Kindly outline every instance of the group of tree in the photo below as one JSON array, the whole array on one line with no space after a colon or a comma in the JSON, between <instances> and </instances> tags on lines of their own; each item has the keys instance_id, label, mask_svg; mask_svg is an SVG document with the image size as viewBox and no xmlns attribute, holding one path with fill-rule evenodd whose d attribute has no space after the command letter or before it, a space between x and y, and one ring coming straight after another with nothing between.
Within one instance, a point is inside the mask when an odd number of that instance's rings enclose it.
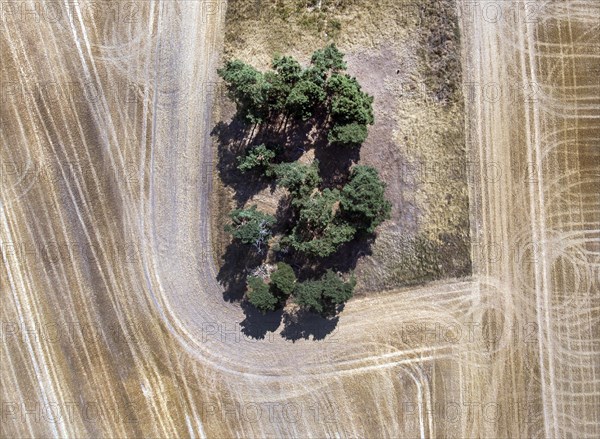
<instances>
[{"instance_id":1,"label":"group of tree","mask_svg":"<svg viewBox=\"0 0 600 439\"><path fill-rule=\"evenodd\" d=\"M344 281L341 276L328 269L323 276L318 279L307 280L299 283L291 266L282 262L277 264L277 269L271 274L268 284L261 276L249 276L247 280L248 290L248 299L250 303L263 312L274 311L278 305L287 301L291 295L295 302L302 307L323 314L333 313L337 306L343 304L352 297L356 283L353 274L349 281Z\"/></svg>"},{"instance_id":2,"label":"group of tree","mask_svg":"<svg viewBox=\"0 0 600 439\"><path fill-rule=\"evenodd\" d=\"M224 81L231 98L235 102L242 117L252 124L261 124L282 117L292 117L297 120L307 121L317 114L327 114L321 122L325 121L329 142L351 146L360 146L367 137L367 126L375 123L372 109L373 97L364 92L356 78L342 72L347 68L343 55L333 43L313 53L309 67L304 68L291 56L278 56L273 59L271 71L263 72L239 60L230 60L217 72Z\"/></svg>"},{"instance_id":3,"label":"group of tree","mask_svg":"<svg viewBox=\"0 0 600 439\"><path fill-rule=\"evenodd\" d=\"M376 168L364 165L357 165L353 167L348 181L341 190L328 188L320 189L321 179L318 172L319 163L316 159L311 165L294 162L264 167L265 175L274 175L278 185L287 189L291 196L291 204L294 210L295 224L290 233L283 237L280 244L294 249L309 256L326 257L337 251L342 244L349 242L360 232L373 233L378 225L389 218L391 206L385 195L385 184L380 179ZM256 211L256 205L248 209L234 211L231 215L234 224L226 229L245 244L254 244L257 249L261 249L272 233L270 228L275 224L275 219Z\"/></svg>"},{"instance_id":4,"label":"group of tree","mask_svg":"<svg viewBox=\"0 0 600 439\"><path fill-rule=\"evenodd\" d=\"M274 125L291 118L302 124L310 123L326 133L327 145L340 145L352 148L359 147L367 137L367 126L374 124L373 98L363 91L358 81L344 72L347 67L342 53L333 44L313 53L309 66L305 67L289 55L274 57L271 71L262 72L239 60L228 61L218 72L237 106L238 112L247 123L254 125ZM359 235L373 233L378 225L390 217L391 204L385 198L385 184L374 167L362 165L353 166L343 183L324 182L319 171L321 164L316 158L310 164L284 161L282 151L294 148L298 145L278 145L267 142L251 146L238 159L238 170L265 178L288 191L290 199L289 220L279 241L280 259L291 250L308 258L325 258L335 253L342 244L349 242ZM247 297L252 304L262 311L272 310L292 297L301 306L320 313L327 313L351 297L355 284L354 276L347 283L329 269L321 278L298 282L290 265L280 262L268 282L257 276L249 276L247 280ZM261 254L268 246L277 220L252 206L247 209L237 209L230 214L231 222L225 229L237 240L253 247Z\"/></svg>"}]
</instances>

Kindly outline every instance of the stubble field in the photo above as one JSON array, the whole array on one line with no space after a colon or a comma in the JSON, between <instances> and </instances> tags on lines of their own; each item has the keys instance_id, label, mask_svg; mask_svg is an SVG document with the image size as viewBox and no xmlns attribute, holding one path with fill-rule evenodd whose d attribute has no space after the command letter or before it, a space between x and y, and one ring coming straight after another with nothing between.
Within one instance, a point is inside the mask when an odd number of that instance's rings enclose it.
<instances>
[{"instance_id":1,"label":"stubble field","mask_svg":"<svg viewBox=\"0 0 600 439\"><path fill-rule=\"evenodd\" d=\"M600 423L599 228L600 9L596 1L510 2L521 14L490 15L508 2L459 2L465 120L469 202L473 276L357 298L347 305L333 332L322 338L323 327L310 327L293 343L275 327L261 338L251 337L240 306L223 300L210 245L215 155L210 137L216 68L223 48L225 2L165 1L119 4L101 2L57 5L60 16L35 2L3 2L0 39L2 97L1 130L2 189L0 211L2 333L0 380L2 437L599 437Z\"/></svg>"}]
</instances>

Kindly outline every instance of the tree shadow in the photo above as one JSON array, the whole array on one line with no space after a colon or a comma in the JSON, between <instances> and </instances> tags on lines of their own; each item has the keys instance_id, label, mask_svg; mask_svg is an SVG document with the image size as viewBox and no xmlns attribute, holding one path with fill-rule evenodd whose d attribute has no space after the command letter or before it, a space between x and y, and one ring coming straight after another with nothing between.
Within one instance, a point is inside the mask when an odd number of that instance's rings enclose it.
<instances>
[{"instance_id":1,"label":"tree shadow","mask_svg":"<svg viewBox=\"0 0 600 439\"><path fill-rule=\"evenodd\" d=\"M339 321L339 316L335 316L325 317L309 311L304 310L300 310L294 313L287 313L283 314L283 319L284 327L280 335L285 339L294 342L300 339L308 340L312 337L313 340L322 340L334 331ZM343 304L335 311L340 312L343 308Z\"/></svg>"},{"instance_id":2,"label":"tree shadow","mask_svg":"<svg viewBox=\"0 0 600 439\"><path fill-rule=\"evenodd\" d=\"M323 181L322 188L341 188L347 181L350 168L360 158L360 148L329 144L327 136L330 123L325 113L314 114L311 119L304 121L291 118L279 117L260 126L251 126L238 112L229 122L218 122L210 133L218 144L218 161L216 165L222 184L234 190L234 198L238 208L242 207L255 195L269 187L272 193L276 188L275 179L263 176L258 169L244 173L238 170L238 158L243 156L250 147L264 144L278 152L273 163L295 162L309 150L313 150L315 158L319 160L319 173ZM246 291L246 279L248 274L265 260L267 253L259 254L250 246L233 241L226 249L217 277L218 282L224 286L223 297L227 302L240 302L245 315L241 325L243 334L256 339L264 339L267 332L273 332L284 322L281 337L293 341L304 339L322 340L336 328L339 319L337 315L345 306L332 306L321 315L302 309L290 314L281 309L265 314L243 299ZM355 269L360 256L372 254L371 246L375 235L360 234L350 242L344 244L332 255L326 258L318 258L303 254L292 249L274 251L275 260L288 262L294 269L299 281L320 278L328 268L342 273ZM275 235L286 235L294 226L297 211L291 205L289 197L282 197L279 201L276 213L277 222L274 229Z\"/></svg>"},{"instance_id":3,"label":"tree shadow","mask_svg":"<svg viewBox=\"0 0 600 439\"><path fill-rule=\"evenodd\" d=\"M224 262L217 275L217 281L224 287L223 296L224 300L230 302L241 301L246 290L246 278L251 269L261 264L267 254L258 254L251 246L234 241L229 244L223 257Z\"/></svg>"},{"instance_id":4,"label":"tree shadow","mask_svg":"<svg viewBox=\"0 0 600 439\"><path fill-rule=\"evenodd\" d=\"M326 131L321 128L318 124L318 120L314 118L304 121L291 118L284 124L282 129L272 131L268 130L263 133L261 139L261 143L270 142L281 145L293 145L293 147L284 149L283 154L279 157L279 161L290 162L298 160L305 152L311 149L317 150L320 149L326 149L327 145Z\"/></svg>"},{"instance_id":5,"label":"tree shadow","mask_svg":"<svg viewBox=\"0 0 600 439\"><path fill-rule=\"evenodd\" d=\"M277 222L276 226L274 230L275 233L284 233L289 231L293 228L296 219L296 215L292 205L292 199L290 195L283 196L279 199L275 214Z\"/></svg>"},{"instance_id":6,"label":"tree shadow","mask_svg":"<svg viewBox=\"0 0 600 439\"><path fill-rule=\"evenodd\" d=\"M322 148L315 148L315 158L319 160L319 173L323 180L323 186L331 188L341 188L347 181L351 166L359 160L360 156L360 149L346 146L332 144Z\"/></svg>"},{"instance_id":7,"label":"tree shadow","mask_svg":"<svg viewBox=\"0 0 600 439\"><path fill-rule=\"evenodd\" d=\"M234 197L238 207L242 206L254 195L268 187L274 190L276 182L260 177L259 172L254 171L243 173L237 168L238 164L238 158L244 155L245 150L254 144L253 138L258 128L250 128L242 121L235 116L230 123L220 122L216 124L211 133L216 139L219 145L218 152L218 160L216 167L220 177L221 182L226 186L231 187L234 191Z\"/></svg>"},{"instance_id":8,"label":"tree shadow","mask_svg":"<svg viewBox=\"0 0 600 439\"><path fill-rule=\"evenodd\" d=\"M283 313L283 309L278 309L264 314L247 301L242 301L241 306L246 317L240 324L242 333L255 339L264 339L267 332L274 332L281 324Z\"/></svg>"},{"instance_id":9,"label":"tree shadow","mask_svg":"<svg viewBox=\"0 0 600 439\"><path fill-rule=\"evenodd\" d=\"M211 132L211 136L216 138L220 146L241 146L240 144L245 140L251 137L253 131L253 127L249 126L245 121L238 116L234 116L229 123L220 120L213 128Z\"/></svg>"},{"instance_id":10,"label":"tree shadow","mask_svg":"<svg viewBox=\"0 0 600 439\"><path fill-rule=\"evenodd\" d=\"M357 232L357 234L352 241L342 244L335 253L325 258L323 258L320 264L323 266L323 274L326 269L330 269L341 272L347 272L355 269L360 257L372 255L372 245L375 241L376 235L362 232Z\"/></svg>"},{"instance_id":11,"label":"tree shadow","mask_svg":"<svg viewBox=\"0 0 600 439\"><path fill-rule=\"evenodd\" d=\"M281 251L275 253L275 260L285 262L289 264L294 268L297 278L300 282L320 278L329 269L338 272L346 273L355 269L358 262L361 257L372 255L372 245L375 241L376 235L367 233L358 232L356 236L352 241L342 244L334 253L327 257L321 258L306 255L291 248L285 253Z\"/></svg>"}]
</instances>

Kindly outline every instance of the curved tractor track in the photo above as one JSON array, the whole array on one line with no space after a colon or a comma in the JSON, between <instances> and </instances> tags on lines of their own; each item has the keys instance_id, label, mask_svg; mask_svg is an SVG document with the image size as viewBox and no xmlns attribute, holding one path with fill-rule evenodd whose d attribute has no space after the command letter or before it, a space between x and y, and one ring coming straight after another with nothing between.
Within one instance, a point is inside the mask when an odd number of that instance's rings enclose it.
<instances>
[{"instance_id":1,"label":"curved tractor track","mask_svg":"<svg viewBox=\"0 0 600 439\"><path fill-rule=\"evenodd\" d=\"M245 318L238 305L224 302L210 250L210 204L214 153L210 141L212 97L226 2L178 1L144 2L114 18L112 3L65 4L60 18L31 19L36 3L24 1L0 22L1 79L3 86L1 126L2 192L0 207L2 331L1 356L2 436L13 437L431 437L599 437L599 313L600 230L599 170L600 74L599 7L594 1L538 2L537 20L486 20L471 9L473 2L460 3L471 174L472 235L475 272L472 280L444 282L349 302L333 333L321 340L286 341L276 327L259 341L243 335L239 324ZM490 98L489 85L509 92Z\"/></svg>"}]
</instances>

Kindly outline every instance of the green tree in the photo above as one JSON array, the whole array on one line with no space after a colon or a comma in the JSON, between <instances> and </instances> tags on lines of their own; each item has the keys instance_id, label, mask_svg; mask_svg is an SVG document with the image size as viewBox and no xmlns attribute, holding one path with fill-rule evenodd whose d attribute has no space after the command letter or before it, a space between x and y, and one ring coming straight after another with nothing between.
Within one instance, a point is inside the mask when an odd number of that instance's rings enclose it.
<instances>
[{"instance_id":1,"label":"green tree","mask_svg":"<svg viewBox=\"0 0 600 439\"><path fill-rule=\"evenodd\" d=\"M323 71L331 70L334 71L345 70L347 66L344 60L344 54L332 43L324 48L314 52L311 58L311 64Z\"/></svg>"},{"instance_id":2,"label":"green tree","mask_svg":"<svg viewBox=\"0 0 600 439\"><path fill-rule=\"evenodd\" d=\"M367 125L374 124L374 118L372 106L373 101L373 97L362 91L361 87L356 78L346 75L334 73L327 81L327 92L330 97L330 111L332 122L332 127L328 134L328 142L352 146L359 146L367 139Z\"/></svg>"},{"instance_id":3,"label":"green tree","mask_svg":"<svg viewBox=\"0 0 600 439\"><path fill-rule=\"evenodd\" d=\"M261 169L268 177L270 174L271 161L276 157L276 152L268 148L267 148L265 144L261 144L250 149L245 156L238 158L238 169L243 172L244 172L257 168Z\"/></svg>"},{"instance_id":4,"label":"green tree","mask_svg":"<svg viewBox=\"0 0 600 439\"><path fill-rule=\"evenodd\" d=\"M300 64L293 57L287 56L278 56L273 59L272 65L273 71L265 72L265 79L269 85L268 88L268 104L270 111L274 114L280 114L284 112L286 108L286 103L291 92L296 83L301 79L303 70Z\"/></svg>"},{"instance_id":5,"label":"green tree","mask_svg":"<svg viewBox=\"0 0 600 439\"><path fill-rule=\"evenodd\" d=\"M223 68L217 70L218 74L224 81L230 96L237 103L239 113L250 122L255 124L262 123L268 116L268 110L267 100L269 92L269 83L265 80L264 75L253 67L239 60L229 60Z\"/></svg>"},{"instance_id":6,"label":"green tree","mask_svg":"<svg viewBox=\"0 0 600 439\"><path fill-rule=\"evenodd\" d=\"M326 91L326 85L327 73L324 71L314 66L310 66L303 71L301 76L302 80L305 80L313 83L317 85Z\"/></svg>"},{"instance_id":7,"label":"green tree","mask_svg":"<svg viewBox=\"0 0 600 439\"><path fill-rule=\"evenodd\" d=\"M351 146L359 146L366 140L368 133L366 125L355 123L349 123L351 124L339 125L334 125L328 134L328 141L331 143L336 143Z\"/></svg>"},{"instance_id":8,"label":"green tree","mask_svg":"<svg viewBox=\"0 0 600 439\"><path fill-rule=\"evenodd\" d=\"M326 188L322 192L318 192L302 200L302 208L299 217L299 222L305 224L307 229L313 231L313 237L319 233L324 228L332 222L336 215L338 209L338 205L340 201L340 194L339 190Z\"/></svg>"},{"instance_id":9,"label":"green tree","mask_svg":"<svg viewBox=\"0 0 600 439\"><path fill-rule=\"evenodd\" d=\"M304 70L297 60L289 56L274 57L272 64L273 71L265 73L265 79L269 83L268 98L270 110L280 115L285 109L289 112L296 118L306 120L312 115L313 109L315 107L327 97L324 88L324 77L306 75Z\"/></svg>"},{"instance_id":10,"label":"green tree","mask_svg":"<svg viewBox=\"0 0 600 439\"><path fill-rule=\"evenodd\" d=\"M280 261L277 265L277 270L271 274L271 284L275 289L278 292L285 296L289 296L293 292L297 278L291 266Z\"/></svg>"},{"instance_id":11,"label":"green tree","mask_svg":"<svg viewBox=\"0 0 600 439\"><path fill-rule=\"evenodd\" d=\"M243 100L252 90L260 80L262 75L258 70L240 60L234 59L226 62L224 67L216 71L225 82L234 100Z\"/></svg>"},{"instance_id":12,"label":"green tree","mask_svg":"<svg viewBox=\"0 0 600 439\"><path fill-rule=\"evenodd\" d=\"M369 125L374 123L373 108L372 110L373 97L362 91L361 87L356 78L350 76L346 74L334 74L327 80L327 86L331 99L331 115L336 124L346 124L357 123L363 125Z\"/></svg>"},{"instance_id":13,"label":"green tree","mask_svg":"<svg viewBox=\"0 0 600 439\"><path fill-rule=\"evenodd\" d=\"M272 63L272 67L275 71L282 79L285 82L292 85L299 81L302 75L303 70L300 64L293 57L289 56L279 56L274 58Z\"/></svg>"},{"instance_id":14,"label":"green tree","mask_svg":"<svg viewBox=\"0 0 600 439\"><path fill-rule=\"evenodd\" d=\"M349 281L345 282L335 273L331 270L327 270L325 274L318 280L310 280L300 283L298 283L294 291L294 297L296 302L303 307L321 313L329 312L334 310L336 305L344 303L352 297L356 283L356 281L353 275Z\"/></svg>"},{"instance_id":15,"label":"green tree","mask_svg":"<svg viewBox=\"0 0 600 439\"><path fill-rule=\"evenodd\" d=\"M254 276L249 276L247 279L247 284L248 288L247 295L249 302L258 309L264 313L268 311L273 311L276 307L278 300L272 293L269 287L260 277Z\"/></svg>"},{"instance_id":16,"label":"green tree","mask_svg":"<svg viewBox=\"0 0 600 439\"><path fill-rule=\"evenodd\" d=\"M343 211L356 223L357 227L365 230L370 233L374 232L375 228L385 220L390 218L391 204L385 197L385 183L380 180L377 170L373 167L362 165L357 165L352 169L349 182L342 188L341 206Z\"/></svg>"},{"instance_id":17,"label":"green tree","mask_svg":"<svg viewBox=\"0 0 600 439\"><path fill-rule=\"evenodd\" d=\"M305 121L312 117L315 110L327 97L325 90L316 83L308 80L300 80L291 90L287 98L286 107L291 114L296 118Z\"/></svg>"},{"instance_id":18,"label":"green tree","mask_svg":"<svg viewBox=\"0 0 600 439\"><path fill-rule=\"evenodd\" d=\"M341 244L351 241L356 233L356 229L351 225L342 221L336 221L328 225L322 232L318 238L307 240L302 236L302 232L297 225L294 229L292 234L284 238L281 243L288 244L293 248L302 253L312 256L324 258L329 256L337 251Z\"/></svg>"},{"instance_id":19,"label":"green tree","mask_svg":"<svg viewBox=\"0 0 600 439\"><path fill-rule=\"evenodd\" d=\"M354 275L353 274L348 282L344 282L337 274L330 270L327 271L321 280L323 295L324 299L329 301L334 304L342 304L349 300L353 295L356 282Z\"/></svg>"},{"instance_id":20,"label":"green tree","mask_svg":"<svg viewBox=\"0 0 600 439\"><path fill-rule=\"evenodd\" d=\"M291 234L282 241L297 250L314 256L327 257L336 251L340 245L351 240L354 236L356 231L352 226L344 221L339 215L340 193L337 189L331 190L327 188L322 192L318 192L302 199L296 205L300 206L297 222Z\"/></svg>"},{"instance_id":21,"label":"green tree","mask_svg":"<svg viewBox=\"0 0 600 439\"><path fill-rule=\"evenodd\" d=\"M275 72L269 71L263 75L267 84L267 104L269 111L273 114L282 114L285 110L288 97L292 88L291 84L284 81L282 77Z\"/></svg>"},{"instance_id":22,"label":"green tree","mask_svg":"<svg viewBox=\"0 0 600 439\"><path fill-rule=\"evenodd\" d=\"M272 233L272 227L275 222L275 218L257 210L257 206L253 205L248 209L237 209L231 212L230 216L232 223L225 226L225 231L232 234L234 238L238 239L245 244L252 244L259 252L262 251L262 247L268 240Z\"/></svg>"},{"instance_id":23,"label":"green tree","mask_svg":"<svg viewBox=\"0 0 600 439\"><path fill-rule=\"evenodd\" d=\"M320 282L315 280L310 280L300 283L298 283L294 292L295 300L297 304L306 309L309 309L321 313L325 310L322 301L322 291Z\"/></svg>"},{"instance_id":24,"label":"green tree","mask_svg":"<svg viewBox=\"0 0 600 439\"><path fill-rule=\"evenodd\" d=\"M319 164L318 160L315 160L309 165L296 162L286 163L282 163L274 166L274 173L277 179L277 184L287 189L293 195L295 199L302 199L308 196L318 187L322 180L319 174L318 169Z\"/></svg>"}]
</instances>

